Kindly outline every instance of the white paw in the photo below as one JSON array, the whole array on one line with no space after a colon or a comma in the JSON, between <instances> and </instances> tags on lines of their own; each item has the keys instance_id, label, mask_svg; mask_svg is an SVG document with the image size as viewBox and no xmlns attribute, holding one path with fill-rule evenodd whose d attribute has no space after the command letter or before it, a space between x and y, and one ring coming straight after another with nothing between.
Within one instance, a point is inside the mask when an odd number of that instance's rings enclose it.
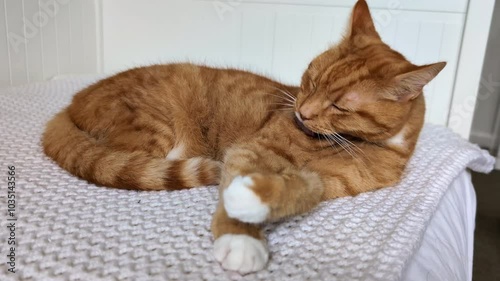
<instances>
[{"instance_id":1,"label":"white paw","mask_svg":"<svg viewBox=\"0 0 500 281\"><path fill-rule=\"evenodd\" d=\"M247 235L240 235L226 234L217 239L214 244L214 255L217 261L221 263L222 267L227 270L237 271L241 274L246 274L263 269L268 260L268 252L263 242Z\"/></svg>"},{"instance_id":2,"label":"white paw","mask_svg":"<svg viewBox=\"0 0 500 281\"><path fill-rule=\"evenodd\" d=\"M251 190L251 186L254 184L252 178L248 177L236 176L223 194L224 206L229 217L248 223L261 223L266 219L270 211L270 207L263 203L259 197Z\"/></svg>"}]
</instances>

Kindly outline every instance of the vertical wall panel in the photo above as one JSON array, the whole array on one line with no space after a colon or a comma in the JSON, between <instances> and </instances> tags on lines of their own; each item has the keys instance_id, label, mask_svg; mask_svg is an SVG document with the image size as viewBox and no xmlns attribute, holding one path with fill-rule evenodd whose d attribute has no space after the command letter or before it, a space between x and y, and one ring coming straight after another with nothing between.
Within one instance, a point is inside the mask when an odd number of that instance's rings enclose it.
<instances>
[{"instance_id":1,"label":"vertical wall panel","mask_svg":"<svg viewBox=\"0 0 500 281\"><path fill-rule=\"evenodd\" d=\"M437 56L436 61L446 61L447 65L445 68L433 82L429 85L433 91L431 93L433 96L431 102L427 102L428 107L427 114L427 120L438 120L440 124L446 125L448 120L451 101L453 96L454 84L450 82L455 81L456 70L458 66L459 52L459 47L462 41L462 32L463 26L460 20L453 20L445 21L441 21L442 27L442 33L439 47L439 51L436 51ZM426 63L433 62L429 59L434 58L433 54L429 54ZM463 18L465 21L465 16Z\"/></svg>"},{"instance_id":2,"label":"vertical wall panel","mask_svg":"<svg viewBox=\"0 0 500 281\"><path fill-rule=\"evenodd\" d=\"M72 66L78 65L80 70L84 68L86 58L87 59L91 59L85 57L84 43L83 32L83 24L82 5L82 1L72 1L69 3L70 17L70 33L71 43L70 47L71 51L71 62ZM73 68L72 71L74 73L81 72L74 69Z\"/></svg>"},{"instance_id":3,"label":"vertical wall panel","mask_svg":"<svg viewBox=\"0 0 500 281\"><path fill-rule=\"evenodd\" d=\"M348 24L350 16L350 9L348 8L337 8L338 12L336 13L331 13L325 12L325 16L332 18L333 18L332 32L330 37L332 42L337 42L341 40L342 36L346 34L348 26Z\"/></svg>"},{"instance_id":4,"label":"vertical wall panel","mask_svg":"<svg viewBox=\"0 0 500 281\"><path fill-rule=\"evenodd\" d=\"M399 19L398 22L395 40L394 44L391 46L406 56L414 59L416 53L418 41L419 41L419 21L412 21L403 19Z\"/></svg>"},{"instance_id":5,"label":"vertical wall panel","mask_svg":"<svg viewBox=\"0 0 500 281\"><path fill-rule=\"evenodd\" d=\"M43 50L44 72L44 80L50 79L58 75L59 75L58 40L56 24L56 18L55 16L59 9L59 5L55 7L56 3L55 0L39 0L40 6L40 14L46 15L47 19L46 23L40 26L40 30L42 37Z\"/></svg>"},{"instance_id":6,"label":"vertical wall panel","mask_svg":"<svg viewBox=\"0 0 500 281\"><path fill-rule=\"evenodd\" d=\"M241 40L239 65L248 69L257 69L264 73L270 73L272 68L273 60L274 34L276 19L275 13L271 11L262 10L260 11L247 11L242 14L241 33ZM256 29L262 31L258 33L255 32Z\"/></svg>"},{"instance_id":7,"label":"vertical wall panel","mask_svg":"<svg viewBox=\"0 0 500 281\"><path fill-rule=\"evenodd\" d=\"M383 41L387 44L391 46L395 46L397 38L398 26L398 21L391 20L388 24L376 24L377 31L378 31Z\"/></svg>"},{"instance_id":8,"label":"vertical wall panel","mask_svg":"<svg viewBox=\"0 0 500 281\"><path fill-rule=\"evenodd\" d=\"M193 58L200 61L210 58L212 59L206 63L220 65L236 66L236 63L239 59L241 40L240 34L241 32L241 14L237 12L232 13L228 15L225 21L220 21L216 14L207 13L202 9L196 9L197 18L208 24L200 25L199 23L196 28L191 31L195 32L189 35L194 44L190 45L190 53L186 53L186 58L190 58L193 53ZM202 52L198 51L202 48ZM163 33L161 36L165 36Z\"/></svg>"},{"instance_id":9,"label":"vertical wall panel","mask_svg":"<svg viewBox=\"0 0 500 281\"><path fill-rule=\"evenodd\" d=\"M423 38L418 41L417 50L415 61L416 64L426 64L440 61L441 57L441 49L443 44L444 24L441 22L423 22L420 26L420 33ZM447 115L440 114L440 110L435 106L440 104L440 91L443 91L442 87L437 87L436 81L434 81L426 86L424 90L427 104L427 118L431 118L438 119L443 121L447 119ZM440 82L438 79L437 81L438 85Z\"/></svg>"},{"instance_id":10,"label":"vertical wall panel","mask_svg":"<svg viewBox=\"0 0 500 281\"><path fill-rule=\"evenodd\" d=\"M309 49L313 25L313 21L312 16L295 13L279 13L276 20L274 58L274 63L272 73L283 82L296 84L300 78L302 73L306 68L311 56Z\"/></svg>"},{"instance_id":11,"label":"vertical wall panel","mask_svg":"<svg viewBox=\"0 0 500 281\"><path fill-rule=\"evenodd\" d=\"M82 35L84 39L83 42L84 49L83 52L84 62L82 66L82 71L88 73L95 72L98 67L97 59L88 59L91 58L98 58L97 33L96 34L97 26L97 16L95 6L92 1L84 1L81 8L82 10L82 22L84 22L83 26Z\"/></svg>"},{"instance_id":12,"label":"vertical wall panel","mask_svg":"<svg viewBox=\"0 0 500 281\"><path fill-rule=\"evenodd\" d=\"M95 8L98 0L0 0L0 87L23 84L29 82L46 80L61 74L88 73L96 73L98 66L97 60L100 48L97 44L97 17Z\"/></svg>"},{"instance_id":13,"label":"vertical wall panel","mask_svg":"<svg viewBox=\"0 0 500 281\"><path fill-rule=\"evenodd\" d=\"M7 37L6 15L6 8L5 10L6 5L5 0L0 0L0 87L3 85L10 85L11 81L10 64L9 49Z\"/></svg>"},{"instance_id":14,"label":"vertical wall panel","mask_svg":"<svg viewBox=\"0 0 500 281\"><path fill-rule=\"evenodd\" d=\"M6 0L6 7L7 29L8 27L7 37L10 53L10 61L12 80L12 84L22 84L28 82L27 62L26 53L26 42L24 33L23 14L23 0Z\"/></svg>"},{"instance_id":15,"label":"vertical wall panel","mask_svg":"<svg viewBox=\"0 0 500 281\"><path fill-rule=\"evenodd\" d=\"M40 12L39 0L24 0L24 17L25 31L27 46L28 75L30 81L40 81L44 79L44 68L42 38L42 34L41 29L39 25L35 24L37 18Z\"/></svg>"},{"instance_id":16,"label":"vertical wall panel","mask_svg":"<svg viewBox=\"0 0 500 281\"><path fill-rule=\"evenodd\" d=\"M62 74L68 74L73 72L71 52L71 24L70 5L66 4L67 5L61 5L59 11L58 15L56 19L56 30L58 38L57 45L59 61L59 72Z\"/></svg>"},{"instance_id":17,"label":"vertical wall panel","mask_svg":"<svg viewBox=\"0 0 500 281\"><path fill-rule=\"evenodd\" d=\"M338 20L338 17L333 17L325 15L312 16L313 24L311 35L311 38L308 51L311 55L313 57L318 54L329 48L332 44L339 40L336 38L332 38L332 30L336 24L336 20ZM340 34L334 34L337 36ZM346 24L344 23L342 26Z\"/></svg>"}]
</instances>

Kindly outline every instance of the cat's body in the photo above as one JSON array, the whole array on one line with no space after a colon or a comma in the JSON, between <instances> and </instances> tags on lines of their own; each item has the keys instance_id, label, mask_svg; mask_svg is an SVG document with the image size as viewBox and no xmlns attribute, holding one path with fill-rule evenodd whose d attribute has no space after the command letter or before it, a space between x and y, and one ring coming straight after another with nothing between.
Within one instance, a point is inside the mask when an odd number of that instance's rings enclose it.
<instances>
[{"instance_id":1,"label":"cat's body","mask_svg":"<svg viewBox=\"0 0 500 281\"><path fill-rule=\"evenodd\" d=\"M81 177L99 184L120 188L150 190L179 189L219 183L219 165L214 161L221 161L227 148L252 136L264 127L280 113L283 94L278 89L290 90L294 89L257 75L237 70L217 69L189 64L173 64L136 68L101 81L83 90L75 96L72 104L49 124L44 140L45 151L67 170ZM189 163L177 160L203 157ZM132 158L128 152L137 153Z\"/></svg>"},{"instance_id":2,"label":"cat's body","mask_svg":"<svg viewBox=\"0 0 500 281\"><path fill-rule=\"evenodd\" d=\"M310 211L321 201L373 190L397 183L413 151L424 120L425 104L421 89L444 68L444 63L417 67L384 44L376 32L365 1L360 0L354 10L349 34L340 44L317 57L305 72L300 87L287 86L258 75L236 70L216 69L188 64L160 65L130 70L99 82L78 93L70 106L49 122L43 141L45 152L64 168L77 176L102 185L121 188L148 190L172 190L219 183L221 197L212 222L212 229L215 239L215 256L224 268L246 273L262 269L269 256L258 224Z\"/></svg>"},{"instance_id":3,"label":"cat's body","mask_svg":"<svg viewBox=\"0 0 500 281\"><path fill-rule=\"evenodd\" d=\"M189 64L173 64L136 68L101 81L79 92L69 107L49 123L44 140L45 151L65 169L78 176L101 185L129 189L154 190L172 190L219 183L219 164L229 148L244 145L261 146L279 158L284 158L298 168L302 168L318 159L328 159L334 177L344 182L345 191L327 192L327 198L356 194L396 183L415 144L414 138L398 145L387 141L368 143L355 138L343 143L347 149L321 136L311 136L304 133L296 123L294 111L288 105L290 99L296 99L299 88L285 85L252 73L236 70L211 68ZM412 119L416 120L415 131L419 131L422 123L424 102L422 96ZM379 171L379 180L374 180L357 166L371 170L374 164L386 167Z\"/></svg>"}]
</instances>

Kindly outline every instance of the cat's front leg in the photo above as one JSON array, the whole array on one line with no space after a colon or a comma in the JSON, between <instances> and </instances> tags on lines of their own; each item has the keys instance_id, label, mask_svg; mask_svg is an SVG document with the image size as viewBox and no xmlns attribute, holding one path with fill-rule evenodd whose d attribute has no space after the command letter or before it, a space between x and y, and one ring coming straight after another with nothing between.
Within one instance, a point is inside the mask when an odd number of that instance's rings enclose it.
<instances>
[{"instance_id":1,"label":"cat's front leg","mask_svg":"<svg viewBox=\"0 0 500 281\"><path fill-rule=\"evenodd\" d=\"M241 175L243 172L242 168L249 165L248 161L252 161L254 153L250 153L245 156L238 153L240 159L236 158L231 159L226 157L219 189L219 202L213 217L211 228L215 240L214 245L214 256L224 269L229 270L236 271L242 274L251 273L263 269L267 263L269 256L265 238L261 231L261 227L254 222L261 219L267 215L265 210L257 210L257 214L253 214L254 218L250 219L252 223L242 221L228 215L226 208L225 192L230 186L233 191L240 191L242 196L247 196L251 198L250 200L237 200L251 209L256 209L251 203L258 203L252 195L242 190L246 182ZM252 217L252 214L246 213L246 217Z\"/></svg>"},{"instance_id":2,"label":"cat's front leg","mask_svg":"<svg viewBox=\"0 0 500 281\"><path fill-rule=\"evenodd\" d=\"M225 160L220 188L219 204L212 223L212 231L216 240L214 246L215 256L225 269L234 270L244 274L262 269L268 261L268 250L263 236L260 232L259 224L264 222L294 215L309 211L320 202L323 192L323 185L318 175L311 172L299 170L287 159L259 147L238 148L229 152Z\"/></svg>"},{"instance_id":3,"label":"cat's front leg","mask_svg":"<svg viewBox=\"0 0 500 281\"><path fill-rule=\"evenodd\" d=\"M247 223L260 223L277 220L287 217L308 212L320 202L323 192L323 185L318 175L311 172L292 169L288 169L282 173L265 172L258 172L245 175L239 175L233 178L232 182L222 192L224 207L229 217Z\"/></svg>"},{"instance_id":4,"label":"cat's front leg","mask_svg":"<svg viewBox=\"0 0 500 281\"><path fill-rule=\"evenodd\" d=\"M228 217L222 202L220 200L212 221L212 231L215 239L214 246L214 256L224 269L229 270L236 271L242 274L246 274L260 270L264 268L269 258L269 254L264 236L259 225L244 223L238 220Z\"/></svg>"}]
</instances>

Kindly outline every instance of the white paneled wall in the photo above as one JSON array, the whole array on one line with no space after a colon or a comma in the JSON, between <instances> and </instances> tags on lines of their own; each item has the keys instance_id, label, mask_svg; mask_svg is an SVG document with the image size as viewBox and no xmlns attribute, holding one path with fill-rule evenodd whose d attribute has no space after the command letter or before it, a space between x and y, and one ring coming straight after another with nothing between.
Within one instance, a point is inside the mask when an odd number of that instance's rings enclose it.
<instances>
[{"instance_id":1,"label":"white paneled wall","mask_svg":"<svg viewBox=\"0 0 500 281\"><path fill-rule=\"evenodd\" d=\"M344 0L337 1L315 0L277 0L199 1L151 0L147 1L127 0L104 0L103 4L104 68L106 72L112 72L138 65L186 60L214 65L244 68L266 74L288 83L298 84L302 73L312 58L340 39L346 26L354 1ZM448 65L435 81L425 89L428 103L427 120L434 123L446 125L452 96L465 16L467 0L413 1L374 0L369 2L372 7L373 15L383 39L415 63L422 64L447 60ZM391 10L383 7L394 7L393 2L402 10ZM439 11L429 12L430 8Z\"/></svg>"},{"instance_id":2,"label":"white paneled wall","mask_svg":"<svg viewBox=\"0 0 500 281\"><path fill-rule=\"evenodd\" d=\"M61 74L88 73L95 73L99 71L98 39L96 10L97 5L95 0L0 0L0 87L22 84L30 82L46 80Z\"/></svg>"}]
</instances>

